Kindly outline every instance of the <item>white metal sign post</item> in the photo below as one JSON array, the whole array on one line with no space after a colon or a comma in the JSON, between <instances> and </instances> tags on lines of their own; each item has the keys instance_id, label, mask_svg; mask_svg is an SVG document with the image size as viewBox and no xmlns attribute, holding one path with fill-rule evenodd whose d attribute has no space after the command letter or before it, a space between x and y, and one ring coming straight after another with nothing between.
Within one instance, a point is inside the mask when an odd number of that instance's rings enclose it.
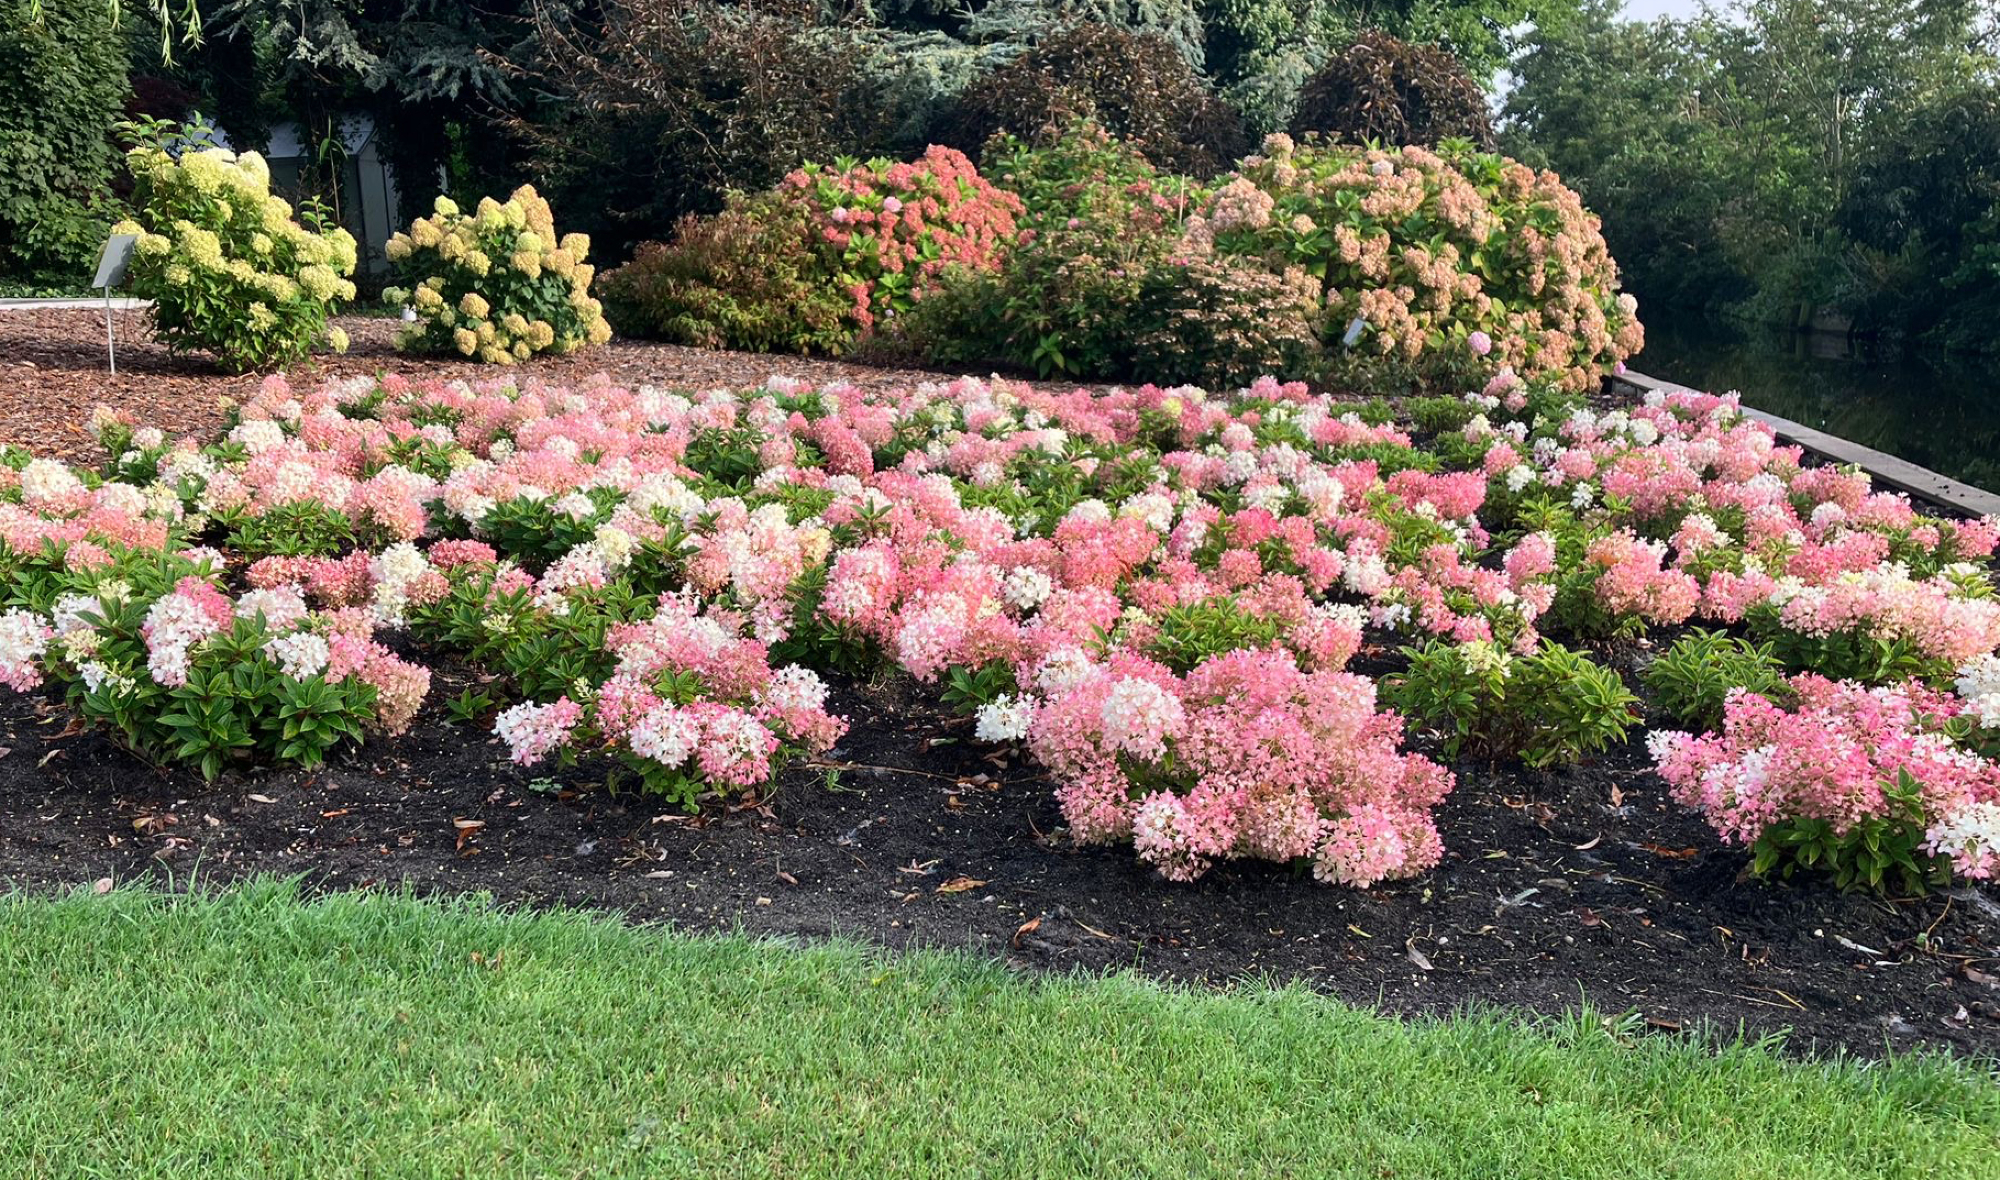
<instances>
[{"instance_id":1,"label":"white metal sign post","mask_svg":"<svg viewBox=\"0 0 2000 1180\"><path fill-rule=\"evenodd\" d=\"M108 238L101 254L93 286L104 289L107 332L107 351L111 374L116 375L115 350L115 338L111 300L111 289L124 283L137 240L137 234L114 234Z\"/></svg>"}]
</instances>

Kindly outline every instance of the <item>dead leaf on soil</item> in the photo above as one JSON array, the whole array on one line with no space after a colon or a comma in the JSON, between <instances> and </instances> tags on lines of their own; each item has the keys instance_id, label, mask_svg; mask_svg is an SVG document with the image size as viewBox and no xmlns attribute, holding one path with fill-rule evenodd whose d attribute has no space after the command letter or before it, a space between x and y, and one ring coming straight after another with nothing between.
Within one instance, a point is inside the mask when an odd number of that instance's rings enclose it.
<instances>
[{"instance_id":1,"label":"dead leaf on soil","mask_svg":"<svg viewBox=\"0 0 2000 1180\"><path fill-rule=\"evenodd\" d=\"M948 880L938 886L935 892L956 894L970 891L985 886L988 882L983 879L975 879L965 876L959 876Z\"/></svg>"},{"instance_id":2,"label":"dead leaf on soil","mask_svg":"<svg viewBox=\"0 0 2000 1180\"><path fill-rule=\"evenodd\" d=\"M1432 961L1415 945L1415 940L1414 936L1406 941L1406 956L1411 963L1423 971L1429 972L1434 969Z\"/></svg>"},{"instance_id":3,"label":"dead leaf on soil","mask_svg":"<svg viewBox=\"0 0 2000 1180\"><path fill-rule=\"evenodd\" d=\"M466 847L468 842L472 839L486 826L485 821L472 819L455 818L452 822L456 833L455 849L462 852Z\"/></svg>"},{"instance_id":4,"label":"dead leaf on soil","mask_svg":"<svg viewBox=\"0 0 2000 1180\"><path fill-rule=\"evenodd\" d=\"M1658 856L1671 859L1689 859L1698 855L1699 849L1693 845L1681 848L1672 848L1650 843L1640 843L1641 848Z\"/></svg>"},{"instance_id":5,"label":"dead leaf on soil","mask_svg":"<svg viewBox=\"0 0 2000 1180\"><path fill-rule=\"evenodd\" d=\"M1038 916L1018 926L1012 937L1012 945L1018 949L1024 936L1038 930L1042 922L1042 917Z\"/></svg>"},{"instance_id":6,"label":"dead leaf on soil","mask_svg":"<svg viewBox=\"0 0 2000 1180\"><path fill-rule=\"evenodd\" d=\"M134 830L145 835L157 834L178 823L178 816L170 813L149 813L138 816L131 822Z\"/></svg>"},{"instance_id":7,"label":"dead leaf on soil","mask_svg":"<svg viewBox=\"0 0 2000 1180\"><path fill-rule=\"evenodd\" d=\"M253 793L246 796L251 802L268 805L276 803L275 799L267 795L261 794Z\"/></svg>"},{"instance_id":8,"label":"dead leaf on soil","mask_svg":"<svg viewBox=\"0 0 2000 1180\"><path fill-rule=\"evenodd\" d=\"M1584 851L1592 849L1596 847L1600 844L1602 838L1601 834L1594 837L1586 843L1575 845L1574 849L1578 851Z\"/></svg>"}]
</instances>

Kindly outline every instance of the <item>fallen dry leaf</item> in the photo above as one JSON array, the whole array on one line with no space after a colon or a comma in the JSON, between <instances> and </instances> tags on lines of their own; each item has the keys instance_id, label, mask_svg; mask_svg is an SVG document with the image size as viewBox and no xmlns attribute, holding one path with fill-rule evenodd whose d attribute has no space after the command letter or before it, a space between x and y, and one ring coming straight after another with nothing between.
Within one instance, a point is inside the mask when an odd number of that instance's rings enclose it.
<instances>
[{"instance_id":1,"label":"fallen dry leaf","mask_svg":"<svg viewBox=\"0 0 2000 1180\"><path fill-rule=\"evenodd\" d=\"M959 876L948 880L937 887L935 893L958 893L967 892L985 886L988 882L982 879L975 879L964 876Z\"/></svg>"},{"instance_id":2,"label":"fallen dry leaf","mask_svg":"<svg viewBox=\"0 0 2000 1180\"><path fill-rule=\"evenodd\" d=\"M1406 956L1410 962L1423 971L1429 972L1434 969L1432 962L1415 944L1414 936L1406 941Z\"/></svg>"},{"instance_id":3,"label":"fallen dry leaf","mask_svg":"<svg viewBox=\"0 0 2000 1180\"><path fill-rule=\"evenodd\" d=\"M1021 941L1024 936L1038 930L1043 919L1039 916L1019 925L1012 937L1012 945L1017 948L1021 945Z\"/></svg>"},{"instance_id":4,"label":"fallen dry leaf","mask_svg":"<svg viewBox=\"0 0 2000 1180\"><path fill-rule=\"evenodd\" d=\"M248 800L256 803L269 805L275 803L275 799L267 795L255 793L247 795Z\"/></svg>"}]
</instances>

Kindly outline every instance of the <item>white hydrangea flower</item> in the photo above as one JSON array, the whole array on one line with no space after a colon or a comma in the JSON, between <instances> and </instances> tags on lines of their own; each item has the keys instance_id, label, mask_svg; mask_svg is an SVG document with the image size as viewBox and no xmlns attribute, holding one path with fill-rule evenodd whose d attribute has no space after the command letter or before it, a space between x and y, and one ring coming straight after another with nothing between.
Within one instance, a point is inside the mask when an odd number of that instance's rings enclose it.
<instances>
[{"instance_id":1,"label":"white hydrangea flower","mask_svg":"<svg viewBox=\"0 0 2000 1180\"><path fill-rule=\"evenodd\" d=\"M978 709L975 736L981 741L998 743L1022 740L1028 735L1034 709L1027 699L1008 693Z\"/></svg>"}]
</instances>

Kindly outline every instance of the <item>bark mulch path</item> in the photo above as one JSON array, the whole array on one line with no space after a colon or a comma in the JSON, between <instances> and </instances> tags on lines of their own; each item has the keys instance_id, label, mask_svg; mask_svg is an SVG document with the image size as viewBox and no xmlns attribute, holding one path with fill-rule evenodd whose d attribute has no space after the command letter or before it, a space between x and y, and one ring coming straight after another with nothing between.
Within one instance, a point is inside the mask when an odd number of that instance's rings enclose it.
<instances>
[{"instance_id":1,"label":"bark mulch path","mask_svg":"<svg viewBox=\"0 0 2000 1180\"><path fill-rule=\"evenodd\" d=\"M116 311L118 374L108 373L103 312L84 309L28 310L0 310L0 445L12 443L66 461L93 461L101 454L84 427L97 404L130 412L141 423L159 426L171 436L212 437L226 420L219 398L242 400L255 391L263 376L223 374L206 356L174 356L151 339L145 310ZM821 382L846 381L864 387L893 387L952 377L932 371L884 368L812 358L706 350L644 341L619 340L566 357L539 358L512 369L403 355L392 348L398 322L383 317L349 317L334 321L351 335L349 353L316 357L287 375L298 381L388 372L478 380L514 376L572 383L602 372L626 383L700 389L755 385L774 373Z\"/></svg>"}]
</instances>

